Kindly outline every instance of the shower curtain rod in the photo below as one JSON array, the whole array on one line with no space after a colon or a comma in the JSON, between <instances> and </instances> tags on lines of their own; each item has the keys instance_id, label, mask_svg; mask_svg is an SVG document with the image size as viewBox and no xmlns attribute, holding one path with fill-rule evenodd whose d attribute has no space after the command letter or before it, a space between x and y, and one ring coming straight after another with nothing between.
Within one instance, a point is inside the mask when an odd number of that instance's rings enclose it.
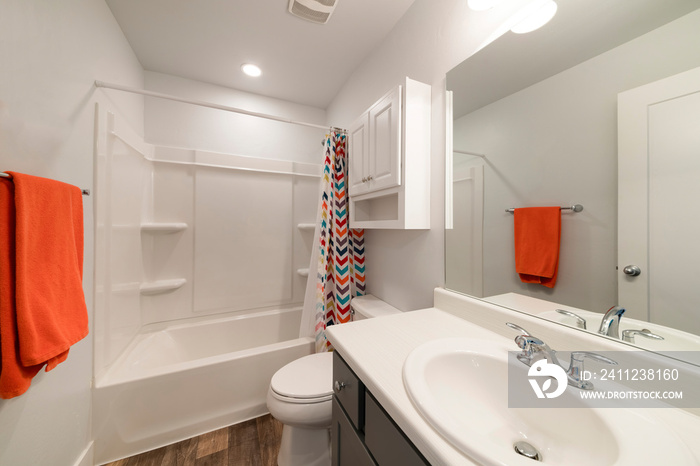
<instances>
[{"instance_id":1,"label":"shower curtain rod","mask_svg":"<svg viewBox=\"0 0 700 466\"><path fill-rule=\"evenodd\" d=\"M284 118L262 113L250 111L234 107L227 106L196 100L185 99L172 95L155 92L96 80L94 86L116 90L174 101L241 114L282 122L315 128L346 133L345 129L338 128L331 126L326 126Z\"/></svg>"}]
</instances>

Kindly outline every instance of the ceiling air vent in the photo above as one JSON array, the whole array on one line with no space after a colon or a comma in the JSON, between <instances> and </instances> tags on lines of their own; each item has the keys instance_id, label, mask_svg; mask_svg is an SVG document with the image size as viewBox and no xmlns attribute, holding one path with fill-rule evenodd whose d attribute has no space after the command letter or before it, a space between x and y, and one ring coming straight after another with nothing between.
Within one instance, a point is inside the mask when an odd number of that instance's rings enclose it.
<instances>
[{"instance_id":1,"label":"ceiling air vent","mask_svg":"<svg viewBox=\"0 0 700 466\"><path fill-rule=\"evenodd\" d=\"M298 17L315 23L325 24L329 19L336 6L337 0L290 0L289 5L289 12Z\"/></svg>"}]
</instances>

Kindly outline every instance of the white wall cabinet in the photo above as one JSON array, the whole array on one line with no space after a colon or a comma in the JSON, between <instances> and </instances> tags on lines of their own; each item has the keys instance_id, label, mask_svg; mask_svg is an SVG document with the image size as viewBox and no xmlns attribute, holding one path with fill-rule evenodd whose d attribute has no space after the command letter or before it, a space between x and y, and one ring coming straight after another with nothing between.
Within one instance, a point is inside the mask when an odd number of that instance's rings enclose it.
<instances>
[{"instance_id":1,"label":"white wall cabinet","mask_svg":"<svg viewBox=\"0 0 700 466\"><path fill-rule=\"evenodd\" d=\"M429 85L406 78L403 84L395 87L360 116L349 128L349 172L348 179L350 202L350 222L352 228L417 229L430 229L430 145L431 89Z\"/></svg>"},{"instance_id":2,"label":"white wall cabinet","mask_svg":"<svg viewBox=\"0 0 700 466\"><path fill-rule=\"evenodd\" d=\"M350 178L354 181L350 183L349 195L355 195L401 185L401 156L402 86L397 86L362 115L350 128L349 137L351 171Z\"/></svg>"}]
</instances>

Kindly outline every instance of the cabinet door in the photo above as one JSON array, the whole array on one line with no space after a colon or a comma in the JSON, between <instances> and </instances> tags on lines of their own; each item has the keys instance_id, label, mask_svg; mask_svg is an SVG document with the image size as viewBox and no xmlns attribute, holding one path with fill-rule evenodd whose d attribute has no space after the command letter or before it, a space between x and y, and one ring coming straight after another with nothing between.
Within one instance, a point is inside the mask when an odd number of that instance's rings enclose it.
<instances>
[{"instance_id":1,"label":"cabinet door","mask_svg":"<svg viewBox=\"0 0 700 466\"><path fill-rule=\"evenodd\" d=\"M413 466L429 466L429 464L400 429L379 405L372 395L367 392L366 398L365 429L365 444L379 466L390 465Z\"/></svg>"},{"instance_id":2,"label":"cabinet door","mask_svg":"<svg viewBox=\"0 0 700 466\"><path fill-rule=\"evenodd\" d=\"M348 183L350 196L364 193L369 190L369 185L365 179L368 175L369 159L369 114L366 112L350 126L348 133Z\"/></svg>"},{"instance_id":3,"label":"cabinet door","mask_svg":"<svg viewBox=\"0 0 700 466\"><path fill-rule=\"evenodd\" d=\"M399 86L378 102L369 110L369 156L368 183L370 192L401 185L401 142L402 86Z\"/></svg>"},{"instance_id":4,"label":"cabinet door","mask_svg":"<svg viewBox=\"0 0 700 466\"><path fill-rule=\"evenodd\" d=\"M364 385L345 362L337 351L333 354L333 376L335 396L344 409L356 429L361 430L364 428L364 402L365 392Z\"/></svg>"},{"instance_id":5,"label":"cabinet door","mask_svg":"<svg viewBox=\"0 0 700 466\"><path fill-rule=\"evenodd\" d=\"M376 466L370 455L353 427L340 406L335 396L332 403L332 425L331 429L332 439L331 446L332 466Z\"/></svg>"}]
</instances>

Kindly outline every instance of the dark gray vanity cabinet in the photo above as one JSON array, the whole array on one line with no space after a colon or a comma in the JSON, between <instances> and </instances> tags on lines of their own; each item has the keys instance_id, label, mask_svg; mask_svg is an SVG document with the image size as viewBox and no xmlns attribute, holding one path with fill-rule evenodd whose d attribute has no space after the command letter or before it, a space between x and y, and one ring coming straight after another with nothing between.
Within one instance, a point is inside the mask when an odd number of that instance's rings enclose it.
<instances>
[{"instance_id":1,"label":"dark gray vanity cabinet","mask_svg":"<svg viewBox=\"0 0 700 466\"><path fill-rule=\"evenodd\" d=\"M424 466L429 464L415 447L388 415L381 406L336 351L334 355L333 368L334 392L332 422L332 466Z\"/></svg>"}]
</instances>

